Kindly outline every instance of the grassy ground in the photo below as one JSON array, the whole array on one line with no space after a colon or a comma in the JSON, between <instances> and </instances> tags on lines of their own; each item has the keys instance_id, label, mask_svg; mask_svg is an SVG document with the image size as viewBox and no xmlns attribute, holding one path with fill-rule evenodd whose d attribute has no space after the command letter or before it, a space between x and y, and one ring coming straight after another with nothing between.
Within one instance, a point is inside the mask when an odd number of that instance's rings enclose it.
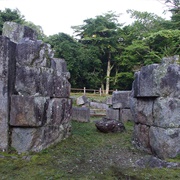
<instances>
[{"instance_id":1,"label":"grassy ground","mask_svg":"<svg viewBox=\"0 0 180 180\"><path fill-rule=\"evenodd\" d=\"M148 179L152 180L167 179L175 180L180 179L180 170L178 169L139 169L135 167L135 161L146 154L144 154L138 151L131 145L132 123L129 122L125 124L127 130L126 132L113 134L112 133L106 134L101 133L96 130L93 120L91 122L87 123L72 122L72 135L67 139L58 144L47 149L39 153L19 154L13 153L9 154L5 153L0 153L0 179L15 180L19 180L23 179L30 180L41 180L68 179L73 180L77 179L88 180L94 179L105 180L133 180Z\"/></svg>"},{"instance_id":2,"label":"grassy ground","mask_svg":"<svg viewBox=\"0 0 180 180\"><path fill-rule=\"evenodd\" d=\"M107 95L103 94L100 96L100 94L88 93L86 93L85 96L89 99L93 101L99 102L103 102L107 99L106 98L110 96L111 95ZM71 93L71 97L72 97L76 98L85 95L82 93Z\"/></svg>"}]
</instances>

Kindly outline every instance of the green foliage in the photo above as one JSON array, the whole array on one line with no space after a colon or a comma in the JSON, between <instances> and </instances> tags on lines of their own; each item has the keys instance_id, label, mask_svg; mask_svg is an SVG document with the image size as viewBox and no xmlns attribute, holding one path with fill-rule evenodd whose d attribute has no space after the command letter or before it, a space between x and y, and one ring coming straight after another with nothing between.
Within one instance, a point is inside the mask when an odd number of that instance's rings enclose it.
<instances>
[{"instance_id":1,"label":"green foliage","mask_svg":"<svg viewBox=\"0 0 180 180\"><path fill-rule=\"evenodd\" d=\"M179 45L180 41L179 35L180 19L179 1L175 0L163 0L164 3L169 6L169 9L172 13L171 20L166 20L152 13L146 12L141 12L134 10L129 10L127 11L135 21L132 24L127 26L122 26L118 21L119 16L112 12L111 11L105 14L96 16L95 18L86 19L82 25L72 27L78 39L76 39L64 33L57 34L47 37L45 36L41 27L25 20L18 9L13 10L9 9L5 9L4 11L0 11L0 34L2 34L2 29L4 21L13 21L30 27L38 33L39 38L51 44L55 51L55 57L64 59L67 61L68 69L72 75L70 80L72 87L76 87L80 88L84 87L89 88L98 89L108 84L107 79L109 79L110 89L119 89L126 90L131 89L133 78L133 73L139 70L142 66L154 63L159 63L164 56L171 56L180 54L180 49Z\"/></svg>"},{"instance_id":2,"label":"green foliage","mask_svg":"<svg viewBox=\"0 0 180 180\"><path fill-rule=\"evenodd\" d=\"M162 57L167 56L165 57L172 56L178 54L180 54L180 45L179 47L180 41L180 30L163 30L161 31L156 32L158 33L153 33L149 35L150 36L145 39L146 45L147 43L151 50L151 51L155 51L153 52L158 56L162 58Z\"/></svg>"},{"instance_id":3,"label":"green foliage","mask_svg":"<svg viewBox=\"0 0 180 180\"><path fill-rule=\"evenodd\" d=\"M107 14L96 16L96 18L92 18L84 20L84 24L79 26L71 27L75 30L76 35L80 37L79 42L84 45L86 45L87 48L91 48L92 46L96 47L96 50L98 53L99 64L101 66L99 69L101 68L101 72L94 78L99 79L99 87L102 83L104 85L106 81L106 89L107 87L109 82L107 81L111 76L111 71L113 71L113 67L117 64L117 60L116 56L119 55L120 49L122 48L121 43L121 41L119 41L120 37L121 37L118 30L121 26L122 25L118 24L117 18L118 16L112 12L108 12Z\"/></svg>"},{"instance_id":4,"label":"green foliage","mask_svg":"<svg viewBox=\"0 0 180 180\"><path fill-rule=\"evenodd\" d=\"M131 29L132 27L134 33L137 34L137 38L140 39L142 39L147 33L152 32L156 32L162 29L162 25L165 21L164 19L159 16L155 15L157 14L146 12L141 12L134 10L127 10L127 13L130 13L132 19L133 17L134 21L131 26Z\"/></svg>"}]
</instances>

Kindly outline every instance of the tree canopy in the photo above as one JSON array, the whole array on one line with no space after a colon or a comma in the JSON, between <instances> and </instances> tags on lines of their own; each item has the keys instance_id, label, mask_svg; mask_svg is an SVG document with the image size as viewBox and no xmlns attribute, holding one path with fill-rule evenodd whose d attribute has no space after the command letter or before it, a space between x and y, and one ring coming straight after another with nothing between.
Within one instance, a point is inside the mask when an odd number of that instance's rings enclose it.
<instances>
[{"instance_id":1,"label":"tree canopy","mask_svg":"<svg viewBox=\"0 0 180 180\"><path fill-rule=\"evenodd\" d=\"M134 77L134 72L138 71L142 66L154 63L159 63L164 56L180 55L180 7L179 0L160 0L168 6L172 15L170 20L166 20L152 13L146 12L141 12L134 10L129 10L127 11L133 19L133 23L125 26L118 23L118 19L122 17L111 11L93 18L85 19L81 25L73 26L75 37L69 35L65 33L60 33L47 37L45 36L41 27L31 22L27 22L24 17L17 9L15 10L6 9L5 11L0 11L0 33L2 33L2 26L5 21L12 21L29 26L37 31L40 39L50 44L55 51L55 57L66 59L68 68L71 74L71 78L70 80L72 87L80 88L84 87L96 89L103 88L108 95L109 89L130 90L131 88Z\"/></svg>"}]
</instances>

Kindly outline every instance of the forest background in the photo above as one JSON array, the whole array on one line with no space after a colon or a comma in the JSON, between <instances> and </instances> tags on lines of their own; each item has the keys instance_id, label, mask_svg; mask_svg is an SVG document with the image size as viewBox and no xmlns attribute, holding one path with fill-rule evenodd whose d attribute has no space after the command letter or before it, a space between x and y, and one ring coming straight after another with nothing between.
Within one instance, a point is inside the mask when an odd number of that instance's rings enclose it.
<instances>
[{"instance_id":1,"label":"forest background","mask_svg":"<svg viewBox=\"0 0 180 180\"><path fill-rule=\"evenodd\" d=\"M73 88L84 88L82 87L97 89L102 88L107 95L110 89L113 90L117 89L120 90L131 90L132 83L134 79L134 73L139 70L142 66L154 63L161 63L161 58L180 54L180 0L161 0L168 6L171 13L171 20L166 20L156 14L147 12L141 12L134 10L129 10L127 11L133 19L133 23L129 25L119 24L118 21L119 15L111 11L101 15L99 15L94 18L85 19L81 25L73 26L72 28L74 32L75 36L71 36L64 33L60 33L49 36L45 35L41 26L36 25L32 22L27 21L18 9L11 9L7 8L2 11L0 9L0 36L2 33L2 29L4 21L13 21L30 27L37 31L38 35L38 38L51 45L55 52L55 58L64 58L67 62L68 69L71 74L70 83Z\"/></svg>"}]
</instances>

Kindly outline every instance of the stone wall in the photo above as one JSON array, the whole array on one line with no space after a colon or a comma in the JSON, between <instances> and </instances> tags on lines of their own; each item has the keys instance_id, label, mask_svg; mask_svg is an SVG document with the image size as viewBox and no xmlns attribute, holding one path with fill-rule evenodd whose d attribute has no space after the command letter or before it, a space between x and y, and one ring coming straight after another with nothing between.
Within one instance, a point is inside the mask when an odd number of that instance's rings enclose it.
<instances>
[{"instance_id":1,"label":"stone wall","mask_svg":"<svg viewBox=\"0 0 180 180\"><path fill-rule=\"evenodd\" d=\"M70 83L67 81L70 75L66 67L66 62L62 59L53 58L54 53L49 44L44 43L36 38L36 33L30 28L11 22L5 22L3 29L3 36L0 36L0 97L1 101L0 106L0 149L5 150L10 146L14 148L19 152L34 151L39 151L69 136L71 128L71 124L70 121L71 117L72 103L70 97Z\"/></svg>"},{"instance_id":2,"label":"stone wall","mask_svg":"<svg viewBox=\"0 0 180 180\"><path fill-rule=\"evenodd\" d=\"M126 122L130 120L131 122L132 118L132 115L130 110L129 99L131 91L114 91L112 95L112 102L111 106L113 107L107 109L106 112L106 118L109 119L119 120L124 123L125 122Z\"/></svg>"},{"instance_id":3,"label":"stone wall","mask_svg":"<svg viewBox=\"0 0 180 180\"><path fill-rule=\"evenodd\" d=\"M135 124L134 128L133 141L136 147L149 153L154 154L161 158L172 158L177 156L180 152L180 98L180 72L179 59L178 55L173 57L165 58L164 57L161 64L154 64L142 67L140 71L135 74L135 80L133 84L133 88L130 100L130 104L133 117Z\"/></svg>"}]
</instances>

